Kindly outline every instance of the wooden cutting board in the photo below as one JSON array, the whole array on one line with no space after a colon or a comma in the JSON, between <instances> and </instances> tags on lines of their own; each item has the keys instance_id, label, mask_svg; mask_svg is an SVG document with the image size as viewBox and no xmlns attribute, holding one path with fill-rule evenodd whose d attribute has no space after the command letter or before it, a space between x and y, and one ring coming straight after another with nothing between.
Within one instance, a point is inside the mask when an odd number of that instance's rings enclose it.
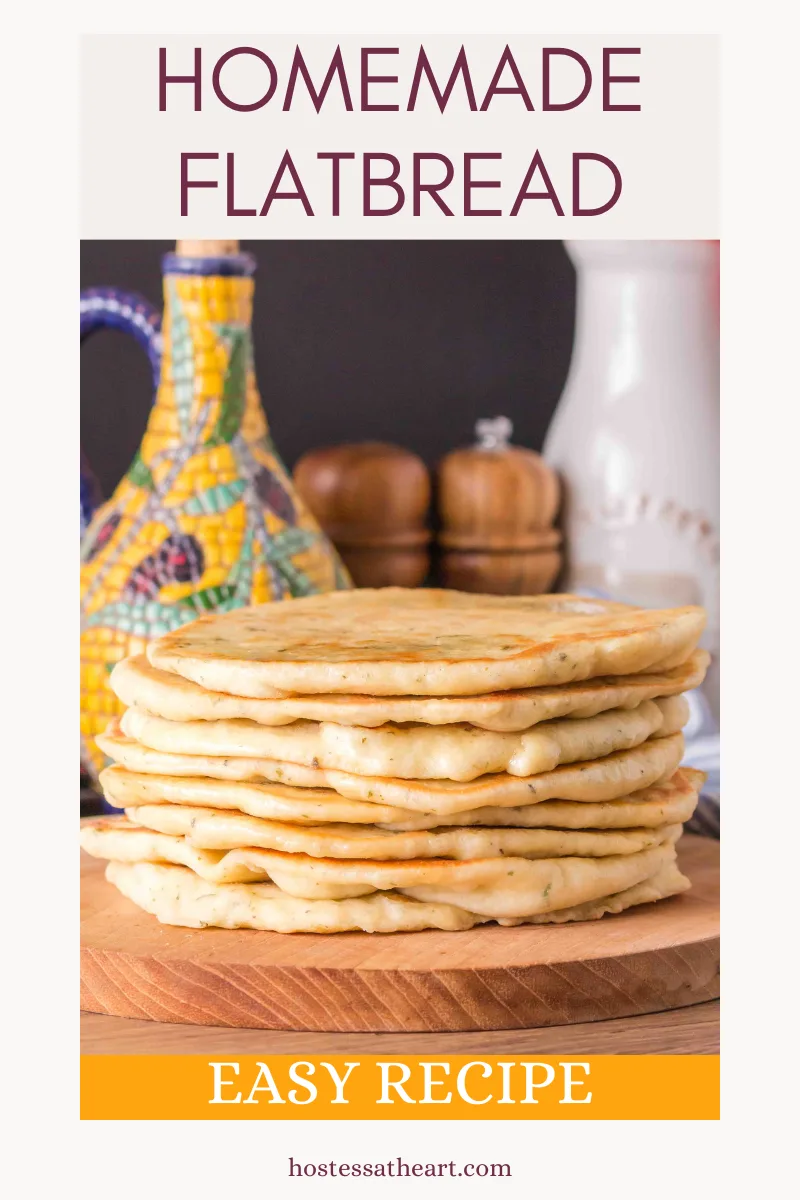
<instances>
[{"instance_id":1,"label":"wooden cutting board","mask_svg":"<svg viewBox=\"0 0 800 1200\"><path fill-rule=\"evenodd\" d=\"M594 922L548 927L481 927L469 932L428 931L408 934L280 934L252 931L194 930L161 925L104 882L104 862L82 855L81 1008L91 1012L180 1023L304 1031L443 1031L533 1028L613 1018L681 1007L719 997L719 846L715 841L686 835L679 845L679 859L694 888L686 894Z\"/></svg>"}]
</instances>

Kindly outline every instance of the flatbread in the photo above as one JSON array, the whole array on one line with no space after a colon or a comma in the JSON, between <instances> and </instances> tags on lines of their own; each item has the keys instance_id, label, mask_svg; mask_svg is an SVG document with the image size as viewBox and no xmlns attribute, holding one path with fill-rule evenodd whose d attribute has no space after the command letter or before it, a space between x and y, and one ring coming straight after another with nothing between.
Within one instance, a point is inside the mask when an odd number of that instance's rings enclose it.
<instances>
[{"instance_id":1,"label":"flatbread","mask_svg":"<svg viewBox=\"0 0 800 1200\"><path fill-rule=\"evenodd\" d=\"M443 859L382 862L331 859L252 848L224 852L196 851L183 840L127 826L117 818L113 829L95 827L94 838L83 829L80 841L88 853L118 861L172 861L186 865L179 856L193 854L198 876L213 884L240 882L242 872L260 873L289 895L311 900L349 899L379 891L398 891L424 901L457 905L492 919L514 919L574 906L622 891L652 876L662 866L673 860L680 827L669 831L660 845L631 854L592 858L564 857L532 860L518 857L483 858L464 862Z\"/></svg>"},{"instance_id":2,"label":"flatbread","mask_svg":"<svg viewBox=\"0 0 800 1200\"><path fill-rule=\"evenodd\" d=\"M97 741L104 753L134 773L240 781L269 780L301 788L330 788L346 798L417 812L445 815L486 807L513 807L553 799L580 801L601 801L617 799L671 777L685 752L682 734L652 739L631 750L619 752L593 762L562 767L527 780L500 773L466 783L369 778L338 771L314 769L268 759L221 758L204 755L185 756L152 750L123 735L114 719Z\"/></svg>"},{"instance_id":3,"label":"flatbread","mask_svg":"<svg viewBox=\"0 0 800 1200\"><path fill-rule=\"evenodd\" d=\"M453 825L464 826L575 829L595 830L656 828L663 825L687 822L694 813L705 774L690 768L681 768L667 781L643 789L621 799L598 802L555 800L514 807L487 807L445 815L428 814L410 815L404 820L381 823L381 827L398 832L422 830Z\"/></svg>"},{"instance_id":4,"label":"flatbread","mask_svg":"<svg viewBox=\"0 0 800 1200\"><path fill-rule=\"evenodd\" d=\"M302 826L261 819L231 811L162 804L126 807L125 814L133 824L165 834L184 838L195 848L227 851L247 847L306 854L312 857L385 861L431 858L463 860L507 856L542 858L567 856L592 857L632 853L660 844L674 831L664 832L664 827L606 831L515 828L453 827L423 831L393 832L374 826L352 826L345 824Z\"/></svg>"},{"instance_id":5,"label":"flatbread","mask_svg":"<svg viewBox=\"0 0 800 1200\"><path fill-rule=\"evenodd\" d=\"M178 674L157 669L142 655L121 660L112 671L109 684L122 703L173 721L248 720L271 727L306 720L372 728L391 723L417 723L435 726L464 723L495 732L512 732L527 729L543 721L567 717L586 718L611 709L632 709L645 701L688 691L702 684L711 656L705 651L697 650L681 665L667 672L596 679L553 687L510 691L463 697L366 696L350 695L290 696L274 699L253 699L209 691Z\"/></svg>"},{"instance_id":6,"label":"flatbread","mask_svg":"<svg viewBox=\"0 0 800 1200\"><path fill-rule=\"evenodd\" d=\"M170 836L135 826L124 818L117 817L83 824L80 833L80 845L90 856L124 862L164 862L187 867L203 880L219 883L231 883L261 881L268 877L262 865L232 859L223 852L198 849L183 838Z\"/></svg>"},{"instance_id":7,"label":"flatbread","mask_svg":"<svg viewBox=\"0 0 800 1200\"><path fill-rule=\"evenodd\" d=\"M272 931L283 933L329 933L359 930L370 933L412 932L430 928L447 931L468 930L488 920L457 906L420 902L396 892L376 893L363 898L335 901L307 901L288 896L271 884L210 885L185 868L147 862L131 863L109 862L105 877L126 897L164 924L193 928L215 927ZM633 905L652 902L683 891L691 885L673 861L662 864L650 878L616 894L554 912L529 916L526 922L539 924L598 919L606 913L618 913ZM515 919L501 924L520 924Z\"/></svg>"},{"instance_id":8,"label":"flatbread","mask_svg":"<svg viewBox=\"0 0 800 1200\"><path fill-rule=\"evenodd\" d=\"M486 858L465 862L449 860L413 860L392 863L355 860L316 859L305 855L246 849L229 852L226 858L242 864L263 866L272 881L286 893L310 899L343 898L343 888L353 896L357 887L363 893L398 889L419 900L457 904L493 919L521 918L529 915L567 907L620 891L651 876L658 867L675 855L674 842L666 838L662 845L632 854L594 858L565 857L530 860L518 857ZM673 831L675 841L680 835L680 827Z\"/></svg>"},{"instance_id":9,"label":"flatbread","mask_svg":"<svg viewBox=\"0 0 800 1200\"><path fill-rule=\"evenodd\" d=\"M585 763L568 765L528 778L519 778L504 773L484 776L471 782L459 783L443 780L409 780L369 778L343 772L324 771L325 782L342 795L401 808L446 815L483 807L515 807L551 799L568 799L577 801L617 799L672 775L683 757L684 745L682 734L678 733L667 737L650 739L640 746Z\"/></svg>"},{"instance_id":10,"label":"flatbread","mask_svg":"<svg viewBox=\"0 0 800 1200\"><path fill-rule=\"evenodd\" d=\"M106 877L123 895L164 924L193 928L255 929L286 933L332 933L358 930L371 933L412 932L431 928L449 931L467 930L486 921L453 905L427 904L411 900L397 893L378 893L354 899L308 901L287 895L274 885L262 884L214 886L183 867L146 862L111 861L106 868Z\"/></svg>"},{"instance_id":11,"label":"flatbread","mask_svg":"<svg viewBox=\"0 0 800 1200\"><path fill-rule=\"evenodd\" d=\"M636 792L623 799L597 802L553 800L511 808L486 807L448 815L422 814L367 802L347 800L331 790L294 789L280 785L136 773L116 765L101 772L100 782L108 802L121 809L139 805L174 804L238 811L257 818L307 825L335 823L376 825L395 832L423 830L449 825L508 826L526 828L584 829L649 828L688 821L694 812L705 774L690 768L680 769L667 781Z\"/></svg>"},{"instance_id":12,"label":"flatbread","mask_svg":"<svg viewBox=\"0 0 800 1200\"><path fill-rule=\"evenodd\" d=\"M124 734L118 717L112 717L103 733L96 736L97 744L109 758L132 771L162 775L204 777L225 780L266 780L296 787L317 789L330 786L326 781L326 773L316 769L269 759L222 758L205 755L183 755L166 753L150 749Z\"/></svg>"},{"instance_id":13,"label":"flatbread","mask_svg":"<svg viewBox=\"0 0 800 1200\"><path fill-rule=\"evenodd\" d=\"M197 777L172 776L131 772L120 766L111 766L100 773L99 781L108 802L120 809L143 804L183 804L217 809L236 810L254 817L306 825L334 823L359 824L388 823L405 820L413 815L407 810L345 798L330 789L296 788L274 783L226 781Z\"/></svg>"},{"instance_id":14,"label":"flatbread","mask_svg":"<svg viewBox=\"0 0 800 1200\"><path fill-rule=\"evenodd\" d=\"M281 728L266 727L248 720L208 722L179 722L166 720L138 709L127 709L120 722L124 733L152 749L178 754L273 758L313 768L333 769L365 776L410 779L447 779L466 782L487 774L503 772L526 778L550 771L562 764L595 759L642 743L652 736L664 736L679 731L688 719L689 711L685 697L676 696L643 703L634 710L612 710L590 718L549 721L522 733L494 733L466 725L435 727L423 725L388 725L375 729L302 721Z\"/></svg>"},{"instance_id":15,"label":"flatbread","mask_svg":"<svg viewBox=\"0 0 800 1200\"><path fill-rule=\"evenodd\" d=\"M279 606L265 605L205 616L148 644L147 655L153 666L176 673L211 691L258 699L281 693L437 696L480 695L490 691L558 685L601 676L667 670L686 660L696 647L706 619L700 607L648 610L575 596L497 597L433 589L356 589L306 597Z\"/></svg>"}]
</instances>

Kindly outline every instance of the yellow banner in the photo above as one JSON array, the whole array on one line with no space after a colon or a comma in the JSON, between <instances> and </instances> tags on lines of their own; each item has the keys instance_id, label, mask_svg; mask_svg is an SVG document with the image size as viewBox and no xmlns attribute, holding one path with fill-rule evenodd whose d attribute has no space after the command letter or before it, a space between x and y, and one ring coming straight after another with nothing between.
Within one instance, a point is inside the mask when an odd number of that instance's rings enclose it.
<instances>
[{"instance_id":1,"label":"yellow banner","mask_svg":"<svg viewBox=\"0 0 800 1200\"><path fill-rule=\"evenodd\" d=\"M309 1119L342 1120L675 1119L709 1120L719 1118L719 1058L715 1056L498 1056L383 1056L354 1054L347 1056L206 1056L88 1055L81 1058L81 1119Z\"/></svg>"}]
</instances>

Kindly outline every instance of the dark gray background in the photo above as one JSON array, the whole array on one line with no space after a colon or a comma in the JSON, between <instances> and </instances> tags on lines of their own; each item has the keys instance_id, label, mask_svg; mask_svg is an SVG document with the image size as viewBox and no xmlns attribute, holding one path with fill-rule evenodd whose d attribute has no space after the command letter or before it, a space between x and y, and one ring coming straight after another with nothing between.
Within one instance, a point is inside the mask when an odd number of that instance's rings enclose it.
<instances>
[{"instance_id":1,"label":"dark gray background","mask_svg":"<svg viewBox=\"0 0 800 1200\"><path fill-rule=\"evenodd\" d=\"M241 244L258 258L253 328L257 378L276 444L290 468L306 449L326 444L373 439L392 441L415 450L432 466L448 449L471 442L475 419L502 413L514 420L514 442L539 450L567 373L574 326L574 273L561 242L554 241L266 241ZM82 350L82 446L107 496L127 467L141 439L153 393L147 357L131 337L106 331L89 338ZM83 241L81 252L81 287L111 285L140 292L161 308L161 257L174 243L137 241Z\"/></svg>"}]
</instances>

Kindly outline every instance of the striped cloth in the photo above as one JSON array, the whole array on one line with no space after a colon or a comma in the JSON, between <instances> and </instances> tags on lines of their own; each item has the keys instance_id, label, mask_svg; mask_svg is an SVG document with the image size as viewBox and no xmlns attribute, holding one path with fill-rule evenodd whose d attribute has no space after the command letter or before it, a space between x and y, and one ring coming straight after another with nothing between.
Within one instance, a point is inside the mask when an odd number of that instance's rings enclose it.
<instances>
[{"instance_id":1,"label":"striped cloth","mask_svg":"<svg viewBox=\"0 0 800 1200\"><path fill-rule=\"evenodd\" d=\"M698 688L685 695L690 707L690 718L684 730L686 742L685 764L707 772L707 780L702 790L698 806L692 819L686 826L687 831L719 839L720 835L720 743L719 732L705 696Z\"/></svg>"}]
</instances>

